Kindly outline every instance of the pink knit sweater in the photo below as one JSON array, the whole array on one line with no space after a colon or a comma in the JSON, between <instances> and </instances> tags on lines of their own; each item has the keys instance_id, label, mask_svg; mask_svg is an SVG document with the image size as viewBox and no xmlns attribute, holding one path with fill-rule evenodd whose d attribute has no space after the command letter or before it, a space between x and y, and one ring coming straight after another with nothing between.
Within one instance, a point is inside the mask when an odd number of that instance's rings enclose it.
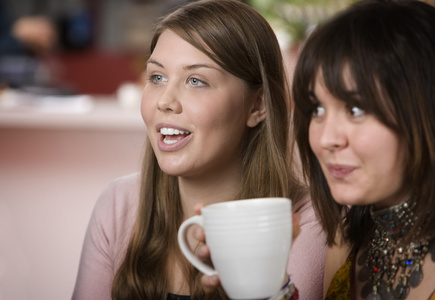
<instances>
[{"instance_id":1,"label":"pink knit sweater","mask_svg":"<svg viewBox=\"0 0 435 300\"><path fill-rule=\"evenodd\" d=\"M114 180L103 192L96 203L85 236L77 278L72 298L74 300L110 300L111 287L114 276L122 261L128 244L138 205L139 197L140 175L135 173ZM314 300L322 298L323 272L326 252L325 237L317 221L309 199L294 205L293 210L301 215L301 233L292 246L289 258L288 272L300 292L300 299Z\"/></svg>"}]
</instances>

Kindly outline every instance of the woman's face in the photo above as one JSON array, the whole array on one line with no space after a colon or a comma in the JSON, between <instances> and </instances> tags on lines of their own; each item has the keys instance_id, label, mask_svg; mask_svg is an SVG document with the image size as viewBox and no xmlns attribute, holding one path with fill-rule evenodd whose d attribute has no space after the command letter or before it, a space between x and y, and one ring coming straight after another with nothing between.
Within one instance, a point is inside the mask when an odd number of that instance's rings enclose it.
<instances>
[{"instance_id":1,"label":"woman's face","mask_svg":"<svg viewBox=\"0 0 435 300\"><path fill-rule=\"evenodd\" d=\"M329 92L325 87L322 75L320 71L314 86L314 100L318 103L314 110L309 128L309 139L310 145L320 164L334 198L338 203L346 205L366 205L373 204L380 208L397 204L404 200L403 195L399 195L404 173L403 160L403 155L397 135L374 117L360 108L335 98ZM347 81L348 89L352 91L352 83Z\"/></svg>"},{"instance_id":2,"label":"woman's face","mask_svg":"<svg viewBox=\"0 0 435 300\"><path fill-rule=\"evenodd\" d=\"M257 97L257 93L250 92L244 81L225 71L202 52L171 31L165 30L161 35L147 64L146 76L147 82L143 92L141 112L146 125L151 143L157 157L159 165L163 171L171 175L188 177L197 176L202 177L206 174L218 174L240 168L240 154L248 126L247 125L256 113L252 110L253 99Z\"/></svg>"}]
</instances>

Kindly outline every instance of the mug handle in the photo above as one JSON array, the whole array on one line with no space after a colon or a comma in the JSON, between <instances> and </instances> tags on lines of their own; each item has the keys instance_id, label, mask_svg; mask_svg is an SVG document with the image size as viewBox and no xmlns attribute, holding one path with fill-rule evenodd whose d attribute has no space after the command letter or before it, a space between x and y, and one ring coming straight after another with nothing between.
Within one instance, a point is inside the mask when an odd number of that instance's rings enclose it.
<instances>
[{"instance_id":1,"label":"mug handle","mask_svg":"<svg viewBox=\"0 0 435 300\"><path fill-rule=\"evenodd\" d=\"M186 259L191 262L193 266L203 273L208 276L216 275L217 271L203 262L196 256L195 256L193 252L188 245L187 240L187 231L189 227L195 224L199 225L199 226L203 227L203 217L199 215L190 218L184 221L181 225L178 232L178 242L181 250Z\"/></svg>"}]
</instances>

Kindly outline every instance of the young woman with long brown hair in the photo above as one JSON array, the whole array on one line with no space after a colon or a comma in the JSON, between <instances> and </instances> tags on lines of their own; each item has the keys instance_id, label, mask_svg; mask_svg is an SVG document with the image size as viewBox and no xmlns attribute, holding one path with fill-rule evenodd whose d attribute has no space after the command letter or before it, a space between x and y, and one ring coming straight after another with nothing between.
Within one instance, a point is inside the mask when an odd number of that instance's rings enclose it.
<instances>
[{"instance_id":1,"label":"young woman with long brown hair","mask_svg":"<svg viewBox=\"0 0 435 300\"><path fill-rule=\"evenodd\" d=\"M182 221L194 214L195 206L230 200L271 196L292 198L294 211L300 213L302 232L294 244L288 270L303 295L311 299L320 298L325 250L325 238L314 215L307 192L293 172L289 138L290 118L288 88L280 48L273 31L264 18L248 5L233 0L212 0L190 3L164 18L158 25L151 46L151 54L147 64L146 76L148 80L143 92L141 112L148 130L148 141L141 175L131 175L117 180L109 186L97 202L86 235L73 299L150 299L227 299L221 288L205 294L200 279L201 275L185 259L178 248L177 231Z\"/></svg>"}]
</instances>

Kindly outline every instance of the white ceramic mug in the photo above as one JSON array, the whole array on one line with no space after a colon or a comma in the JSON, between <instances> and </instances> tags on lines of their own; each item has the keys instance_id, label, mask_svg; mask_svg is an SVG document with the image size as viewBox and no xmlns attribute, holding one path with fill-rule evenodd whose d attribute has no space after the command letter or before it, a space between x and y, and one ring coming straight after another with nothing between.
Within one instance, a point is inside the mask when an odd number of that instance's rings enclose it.
<instances>
[{"instance_id":1,"label":"white ceramic mug","mask_svg":"<svg viewBox=\"0 0 435 300\"><path fill-rule=\"evenodd\" d=\"M217 203L203 207L200 215L194 216L184 221L180 227L178 234L178 240L182 253L198 270L209 276L218 274L222 286L230 299L262 299L270 297L278 293L286 277L286 272L292 237L292 218L291 201L286 198L257 198ZM214 268L204 263L194 255L187 242L187 233L189 226L196 224L204 228L206 238Z\"/></svg>"}]
</instances>

